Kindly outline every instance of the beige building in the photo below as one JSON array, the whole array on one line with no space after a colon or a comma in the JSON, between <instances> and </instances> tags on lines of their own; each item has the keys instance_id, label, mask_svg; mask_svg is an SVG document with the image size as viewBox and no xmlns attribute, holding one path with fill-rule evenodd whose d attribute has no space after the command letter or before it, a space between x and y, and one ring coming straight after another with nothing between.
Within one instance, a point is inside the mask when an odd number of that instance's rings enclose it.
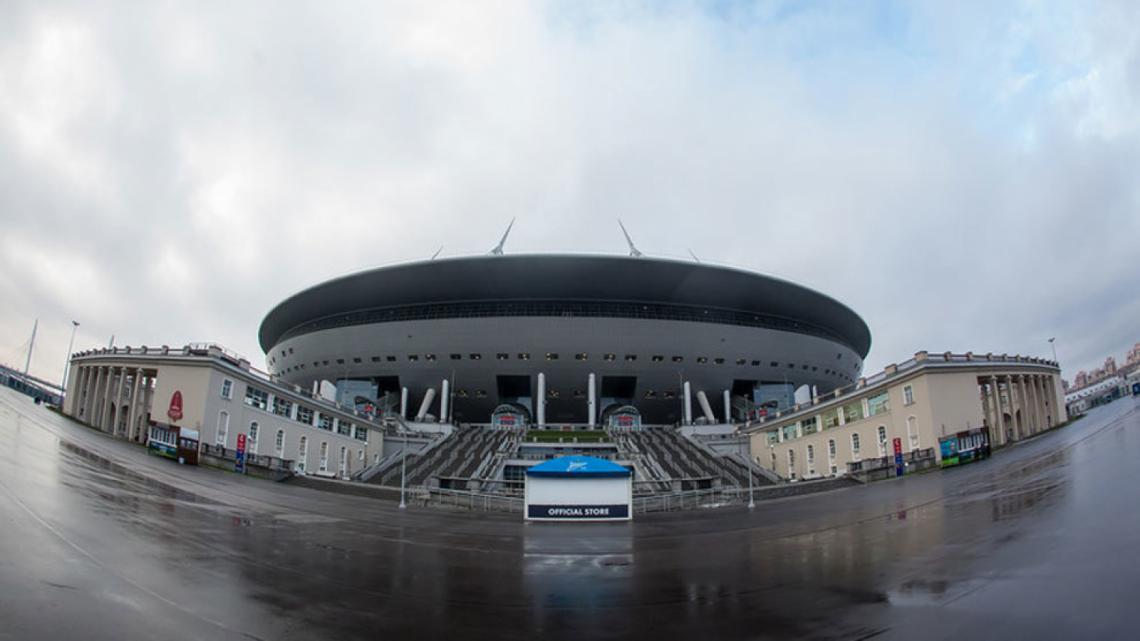
<instances>
[{"instance_id":1,"label":"beige building","mask_svg":"<svg viewBox=\"0 0 1140 641\"><path fill-rule=\"evenodd\" d=\"M239 433L246 436L247 454L293 461L295 471L347 477L379 459L383 445L383 427L348 408L341 407L297 387L280 383L250 367L250 362L215 345L190 345L180 348L109 348L73 354L63 412L100 430L140 443L145 442L151 421L198 429L202 445L235 450ZM176 392L181 400L180 417L170 411Z\"/></svg>"},{"instance_id":2,"label":"beige building","mask_svg":"<svg viewBox=\"0 0 1140 641\"><path fill-rule=\"evenodd\" d=\"M898 439L907 458L918 455L940 460L939 439L970 429L986 428L992 447L1000 447L1067 421L1059 368L1055 362L1035 358L988 354L983 355L919 352L905 363L888 365L882 372L822 397L818 397L742 429L749 437L752 459L786 479L810 479L847 473L849 463L894 456L894 439Z\"/></svg>"}]
</instances>

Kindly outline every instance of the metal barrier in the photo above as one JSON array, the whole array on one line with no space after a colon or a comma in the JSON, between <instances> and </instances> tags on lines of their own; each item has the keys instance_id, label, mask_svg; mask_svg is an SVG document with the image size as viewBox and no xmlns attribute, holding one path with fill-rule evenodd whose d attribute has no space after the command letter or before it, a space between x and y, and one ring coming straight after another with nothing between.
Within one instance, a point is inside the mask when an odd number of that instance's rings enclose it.
<instances>
[{"instance_id":1,"label":"metal barrier","mask_svg":"<svg viewBox=\"0 0 1140 641\"><path fill-rule=\"evenodd\" d=\"M473 510L506 512L511 513L523 513L524 501L521 497L480 493L471 491L436 488L429 488L418 496L423 505L431 506L450 507Z\"/></svg>"}]
</instances>

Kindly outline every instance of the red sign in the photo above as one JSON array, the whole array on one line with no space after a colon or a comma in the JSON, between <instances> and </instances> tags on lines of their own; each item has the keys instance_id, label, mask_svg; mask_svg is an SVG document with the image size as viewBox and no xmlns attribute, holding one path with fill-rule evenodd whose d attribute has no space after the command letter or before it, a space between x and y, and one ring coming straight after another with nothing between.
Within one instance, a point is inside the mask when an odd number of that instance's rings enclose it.
<instances>
[{"instance_id":1,"label":"red sign","mask_svg":"<svg viewBox=\"0 0 1140 641\"><path fill-rule=\"evenodd\" d=\"M176 390L172 395L167 413L167 416L173 421L180 421L183 417L183 399L180 391Z\"/></svg>"},{"instance_id":2,"label":"red sign","mask_svg":"<svg viewBox=\"0 0 1140 641\"><path fill-rule=\"evenodd\" d=\"M897 437L893 439L893 444L894 454L898 455L902 453L902 443L901 438Z\"/></svg>"},{"instance_id":3,"label":"red sign","mask_svg":"<svg viewBox=\"0 0 1140 641\"><path fill-rule=\"evenodd\" d=\"M244 452L246 448L246 433L239 433L237 436L237 452Z\"/></svg>"}]
</instances>

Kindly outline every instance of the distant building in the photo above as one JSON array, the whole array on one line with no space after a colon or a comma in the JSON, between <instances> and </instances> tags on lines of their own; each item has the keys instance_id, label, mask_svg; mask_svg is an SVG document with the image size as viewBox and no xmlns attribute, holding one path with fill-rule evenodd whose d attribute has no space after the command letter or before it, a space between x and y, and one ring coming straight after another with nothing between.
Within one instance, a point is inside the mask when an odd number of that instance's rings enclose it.
<instances>
[{"instance_id":1,"label":"distant building","mask_svg":"<svg viewBox=\"0 0 1140 641\"><path fill-rule=\"evenodd\" d=\"M899 365L888 365L883 372L858 381L854 386L816 398L741 430L751 436L751 457L784 479L806 479L847 474L850 465L893 457L895 440L909 461L920 459L940 461L939 441L956 434L984 427L992 447L999 447L1054 427L1068 420L1058 365L1045 359L989 354L984 355L918 352L913 359Z\"/></svg>"}]
</instances>

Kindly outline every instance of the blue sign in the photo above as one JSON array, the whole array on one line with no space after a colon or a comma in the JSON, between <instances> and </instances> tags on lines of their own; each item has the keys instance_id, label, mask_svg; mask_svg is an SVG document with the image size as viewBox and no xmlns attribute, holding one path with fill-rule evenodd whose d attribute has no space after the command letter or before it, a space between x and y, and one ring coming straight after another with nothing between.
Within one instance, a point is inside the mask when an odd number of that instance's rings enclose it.
<instances>
[{"instance_id":1,"label":"blue sign","mask_svg":"<svg viewBox=\"0 0 1140 641\"><path fill-rule=\"evenodd\" d=\"M900 477L904 475L904 467L903 456L900 452L895 455L895 464L896 476Z\"/></svg>"}]
</instances>

